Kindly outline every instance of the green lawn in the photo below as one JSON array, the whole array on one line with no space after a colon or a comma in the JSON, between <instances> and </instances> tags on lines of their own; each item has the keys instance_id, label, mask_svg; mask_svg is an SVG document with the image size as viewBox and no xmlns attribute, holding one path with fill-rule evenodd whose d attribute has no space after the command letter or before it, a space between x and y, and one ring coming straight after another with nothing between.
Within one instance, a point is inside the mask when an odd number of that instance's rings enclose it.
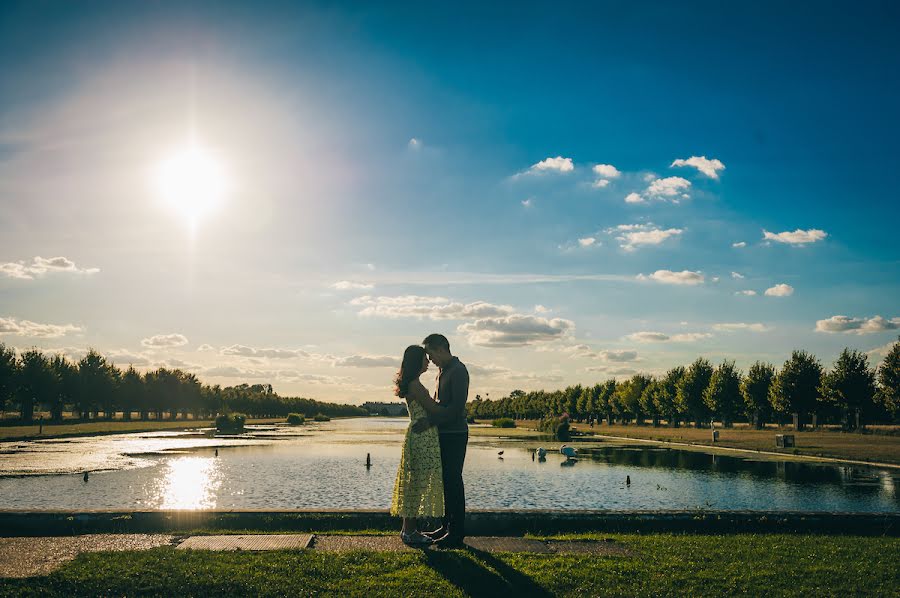
<instances>
[{"instance_id":1,"label":"green lawn","mask_svg":"<svg viewBox=\"0 0 900 598\"><path fill-rule=\"evenodd\" d=\"M613 537L632 551L632 556L489 554L460 551L415 553L358 552L342 554L301 551L250 553L181 552L169 547L142 552L84 554L50 576L23 580L0 580L0 595L179 595L239 595L434 596L588 596L681 595L685 596L778 595L836 596L857 595L897 595L900 584L900 539L842 536L778 535L739 535L717 536L687 535L591 535L595 538Z\"/></svg>"}]
</instances>

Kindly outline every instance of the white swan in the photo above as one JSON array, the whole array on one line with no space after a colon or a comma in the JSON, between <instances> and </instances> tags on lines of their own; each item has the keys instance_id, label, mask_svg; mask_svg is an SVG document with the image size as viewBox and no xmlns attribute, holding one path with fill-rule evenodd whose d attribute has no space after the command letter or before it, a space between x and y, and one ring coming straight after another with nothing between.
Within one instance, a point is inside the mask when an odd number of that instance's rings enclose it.
<instances>
[{"instance_id":1,"label":"white swan","mask_svg":"<svg viewBox=\"0 0 900 598\"><path fill-rule=\"evenodd\" d=\"M567 459L572 459L577 458L578 453L577 449L565 444L560 447L559 452L564 455L565 455Z\"/></svg>"},{"instance_id":2,"label":"white swan","mask_svg":"<svg viewBox=\"0 0 900 598\"><path fill-rule=\"evenodd\" d=\"M545 458L546 454L546 450L542 447L541 447L537 449L537 456L542 459Z\"/></svg>"}]
</instances>

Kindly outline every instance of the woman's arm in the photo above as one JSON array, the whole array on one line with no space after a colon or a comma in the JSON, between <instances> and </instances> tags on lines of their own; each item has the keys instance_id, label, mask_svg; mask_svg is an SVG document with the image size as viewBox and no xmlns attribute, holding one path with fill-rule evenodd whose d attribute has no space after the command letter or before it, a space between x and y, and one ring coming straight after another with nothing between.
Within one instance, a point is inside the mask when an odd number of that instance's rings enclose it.
<instances>
[{"instance_id":1,"label":"woman's arm","mask_svg":"<svg viewBox=\"0 0 900 598\"><path fill-rule=\"evenodd\" d=\"M418 380L414 380L409 385L408 397L420 404L429 416L439 413L442 409L433 399L429 394L427 390Z\"/></svg>"}]
</instances>

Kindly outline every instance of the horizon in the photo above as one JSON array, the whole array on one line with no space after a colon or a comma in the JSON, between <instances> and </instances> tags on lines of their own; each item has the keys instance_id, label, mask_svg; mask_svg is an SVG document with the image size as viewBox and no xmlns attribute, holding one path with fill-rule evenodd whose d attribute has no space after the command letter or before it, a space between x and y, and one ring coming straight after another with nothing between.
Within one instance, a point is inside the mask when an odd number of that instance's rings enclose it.
<instances>
[{"instance_id":1,"label":"horizon","mask_svg":"<svg viewBox=\"0 0 900 598\"><path fill-rule=\"evenodd\" d=\"M666 370L706 356L714 365L728 358L744 370L757 359L780 367L794 349L807 350L828 368L844 347L862 350L876 366L900 334L899 203L889 174L898 161L900 86L900 44L893 33L898 8L884 3L835 3L809 12L803 5L717 6L692 11L659 3L501 7L461 4L452 15L431 7L310 3L281 5L264 14L236 3L160 6L9 2L0 7L0 201L0 341L20 351L33 347L78 358L92 347L124 369L180 368L210 384L271 383L278 394L338 402L394 401L391 379L405 347L440 331L472 373L471 396L555 388Z\"/></svg>"}]
</instances>

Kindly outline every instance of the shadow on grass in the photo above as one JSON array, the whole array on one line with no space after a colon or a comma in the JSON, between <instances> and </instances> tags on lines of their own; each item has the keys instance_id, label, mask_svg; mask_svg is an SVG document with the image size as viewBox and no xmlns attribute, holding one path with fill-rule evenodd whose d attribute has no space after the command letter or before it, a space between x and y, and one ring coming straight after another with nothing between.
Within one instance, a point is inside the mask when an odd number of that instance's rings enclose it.
<instances>
[{"instance_id":1,"label":"shadow on grass","mask_svg":"<svg viewBox=\"0 0 900 598\"><path fill-rule=\"evenodd\" d=\"M529 577L508 564L489 553L469 547L464 551L445 551L427 550L423 551L427 565L467 595L475 597L492 597L510 595L521 597L551 597L550 593Z\"/></svg>"}]
</instances>

